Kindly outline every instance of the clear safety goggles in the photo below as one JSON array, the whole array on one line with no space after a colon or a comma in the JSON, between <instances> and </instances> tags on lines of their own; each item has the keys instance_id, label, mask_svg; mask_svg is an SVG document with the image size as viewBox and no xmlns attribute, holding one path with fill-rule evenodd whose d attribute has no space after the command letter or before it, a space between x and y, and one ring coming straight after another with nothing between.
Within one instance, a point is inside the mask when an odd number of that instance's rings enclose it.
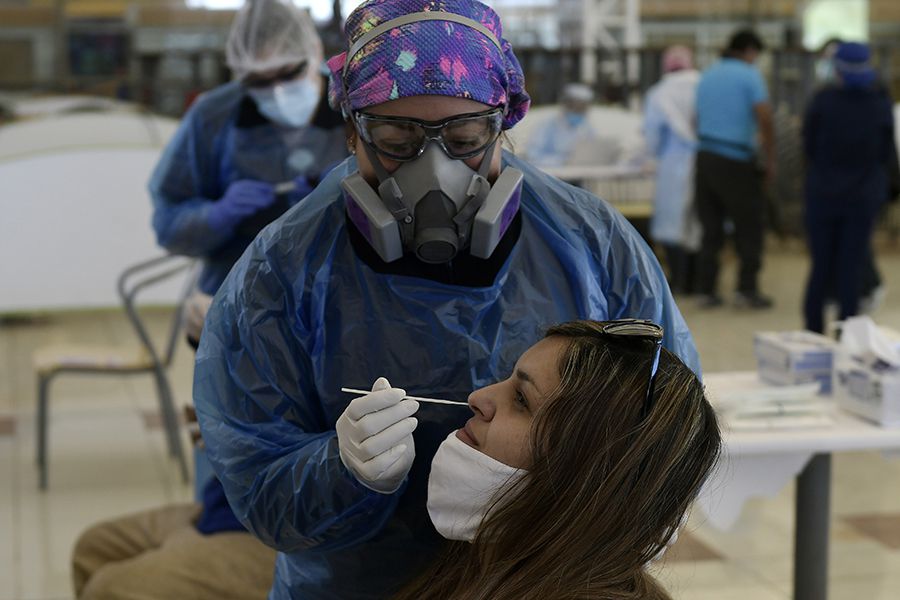
<instances>
[{"instance_id":1,"label":"clear safety goggles","mask_svg":"<svg viewBox=\"0 0 900 600\"><path fill-rule=\"evenodd\" d=\"M423 153L428 142L436 141L447 155L454 159L467 159L478 155L497 140L502 129L503 109L499 107L480 112L460 115L437 121L426 121L404 117L384 116L355 112L354 120L362 140L379 154L396 161L411 161Z\"/></svg>"},{"instance_id":2,"label":"clear safety goggles","mask_svg":"<svg viewBox=\"0 0 900 600\"><path fill-rule=\"evenodd\" d=\"M643 346L647 348L652 352L650 370L647 389L642 409L641 420L645 419L653 407L655 380L658 370L664 331L661 326L649 320L627 319L621 319L604 322L601 328L601 332L620 343L639 349Z\"/></svg>"}]
</instances>

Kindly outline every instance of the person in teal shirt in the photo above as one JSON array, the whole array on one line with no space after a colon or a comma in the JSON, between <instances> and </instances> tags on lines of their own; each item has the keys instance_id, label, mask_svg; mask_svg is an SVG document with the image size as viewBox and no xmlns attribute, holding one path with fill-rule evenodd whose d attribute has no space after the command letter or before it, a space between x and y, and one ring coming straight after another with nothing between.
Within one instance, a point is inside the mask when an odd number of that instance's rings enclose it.
<instances>
[{"instance_id":1,"label":"person in teal shirt","mask_svg":"<svg viewBox=\"0 0 900 600\"><path fill-rule=\"evenodd\" d=\"M771 107L765 82L754 64L764 47L762 40L751 30L742 30L733 35L721 60L704 72L697 89L696 109L697 113L698 152L696 164L695 199L703 231L698 270L699 304L704 307L718 306L723 302L717 291L720 251L724 243L724 221L729 218L734 224L734 236L740 263L737 291L735 299L737 305L756 309L770 308L772 301L758 291L757 277L762 265L762 257L765 209L763 183L772 180L775 170L774 136ZM764 158L764 179L757 165L757 133L761 139Z\"/></svg>"}]
</instances>

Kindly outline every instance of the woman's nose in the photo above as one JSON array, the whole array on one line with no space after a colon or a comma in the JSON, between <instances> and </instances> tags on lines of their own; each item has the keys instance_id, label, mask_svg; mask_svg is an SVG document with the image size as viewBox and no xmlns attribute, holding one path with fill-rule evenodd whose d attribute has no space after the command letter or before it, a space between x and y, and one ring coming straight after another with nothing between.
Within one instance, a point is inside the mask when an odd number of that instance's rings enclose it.
<instances>
[{"instance_id":1,"label":"woman's nose","mask_svg":"<svg viewBox=\"0 0 900 600\"><path fill-rule=\"evenodd\" d=\"M495 412L495 406L494 395L498 384L494 384L474 391L469 396L468 403L477 416L489 422L493 417Z\"/></svg>"}]
</instances>

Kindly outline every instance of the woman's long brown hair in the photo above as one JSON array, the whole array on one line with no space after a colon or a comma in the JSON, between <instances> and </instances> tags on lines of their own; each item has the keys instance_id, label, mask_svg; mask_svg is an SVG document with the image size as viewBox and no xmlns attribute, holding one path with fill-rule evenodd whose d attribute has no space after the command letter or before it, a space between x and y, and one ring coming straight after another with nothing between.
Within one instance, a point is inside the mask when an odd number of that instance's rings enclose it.
<instances>
[{"instance_id":1,"label":"woman's long brown hair","mask_svg":"<svg viewBox=\"0 0 900 600\"><path fill-rule=\"evenodd\" d=\"M721 442L717 422L698 379L677 357L663 348L654 387L652 409L642 419L652 356L652 343L620 343L601 333L599 322L575 321L553 327L545 335L565 338L568 343L559 360L560 385L535 417L531 435L532 462L527 474L497 500L472 544L453 542L434 566L395 597L399 600L582 600L666 599L670 596L645 572L645 564L666 546L717 459Z\"/></svg>"}]
</instances>

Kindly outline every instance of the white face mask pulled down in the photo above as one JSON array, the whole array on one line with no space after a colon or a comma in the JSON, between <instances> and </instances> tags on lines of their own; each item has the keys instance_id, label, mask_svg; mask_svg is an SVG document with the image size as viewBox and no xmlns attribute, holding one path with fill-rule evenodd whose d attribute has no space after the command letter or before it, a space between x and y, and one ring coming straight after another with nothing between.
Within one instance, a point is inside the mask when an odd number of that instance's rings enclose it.
<instances>
[{"instance_id":1,"label":"white face mask pulled down","mask_svg":"<svg viewBox=\"0 0 900 600\"><path fill-rule=\"evenodd\" d=\"M462 442L453 431L440 445L433 460L428 484L427 507L431 520L439 534L447 539L472 542L477 531L498 494L512 485L527 471L512 467L498 461Z\"/></svg>"}]
</instances>

